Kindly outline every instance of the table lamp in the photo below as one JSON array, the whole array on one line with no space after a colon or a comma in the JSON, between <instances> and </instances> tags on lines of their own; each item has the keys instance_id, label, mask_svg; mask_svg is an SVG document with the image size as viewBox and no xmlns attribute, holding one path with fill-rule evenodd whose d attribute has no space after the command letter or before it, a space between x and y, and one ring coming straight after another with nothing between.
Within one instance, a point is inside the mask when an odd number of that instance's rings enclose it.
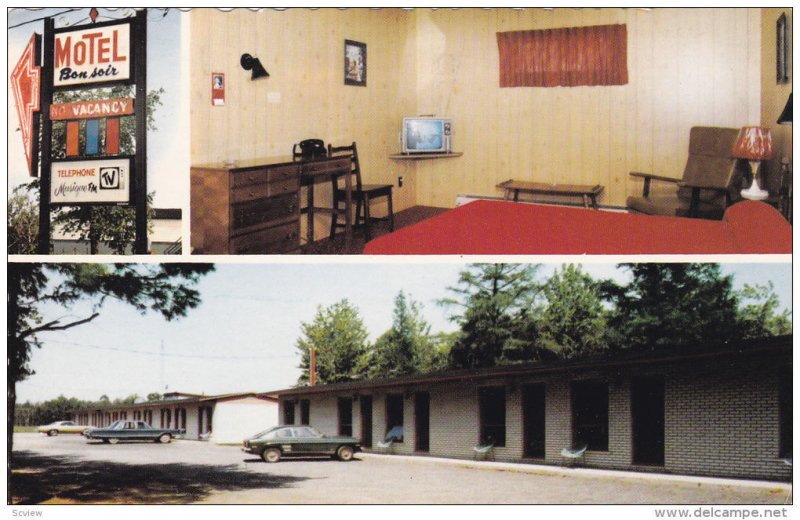
<instances>
[{"instance_id":1,"label":"table lamp","mask_svg":"<svg viewBox=\"0 0 800 520\"><path fill-rule=\"evenodd\" d=\"M734 157L747 160L750 164L753 179L750 188L741 191L742 198L753 200L763 200L769 197L769 193L765 190L761 189L758 184L758 169L761 162L771 159L774 155L774 151L770 132L767 128L759 127L743 127L740 131L732 151Z\"/></svg>"}]
</instances>

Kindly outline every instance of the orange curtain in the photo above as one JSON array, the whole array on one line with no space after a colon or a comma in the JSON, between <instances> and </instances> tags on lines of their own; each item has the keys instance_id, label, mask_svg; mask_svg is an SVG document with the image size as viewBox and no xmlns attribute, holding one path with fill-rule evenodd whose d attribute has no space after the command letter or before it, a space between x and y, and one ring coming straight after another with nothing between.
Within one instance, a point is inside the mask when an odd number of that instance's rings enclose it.
<instances>
[{"instance_id":1,"label":"orange curtain","mask_svg":"<svg viewBox=\"0 0 800 520\"><path fill-rule=\"evenodd\" d=\"M627 60L627 29L625 24L506 32L497 33L500 71L500 87L538 86L543 87L595 85L623 85L628 83Z\"/></svg>"}]
</instances>

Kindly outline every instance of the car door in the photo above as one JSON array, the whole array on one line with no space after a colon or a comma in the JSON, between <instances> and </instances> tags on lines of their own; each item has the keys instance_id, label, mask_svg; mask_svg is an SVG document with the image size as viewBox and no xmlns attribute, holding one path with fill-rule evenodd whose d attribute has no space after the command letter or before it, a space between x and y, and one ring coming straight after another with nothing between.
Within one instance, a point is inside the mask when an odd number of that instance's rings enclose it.
<instances>
[{"instance_id":1,"label":"car door","mask_svg":"<svg viewBox=\"0 0 800 520\"><path fill-rule=\"evenodd\" d=\"M295 441L293 429L288 427L279 429L274 432L274 442L278 443L279 447L284 455L297 455L297 448L295 445L296 439Z\"/></svg>"},{"instance_id":2,"label":"car door","mask_svg":"<svg viewBox=\"0 0 800 520\"><path fill-rule=\"evenodd\" d=\"M307 427L296 427L294 429L295 435L298 445L302 446L302 453L306 455L324 455L332 453L332 448L329 441L323 437L319 437L315 431Z\"/></svg>"}]
</instances>

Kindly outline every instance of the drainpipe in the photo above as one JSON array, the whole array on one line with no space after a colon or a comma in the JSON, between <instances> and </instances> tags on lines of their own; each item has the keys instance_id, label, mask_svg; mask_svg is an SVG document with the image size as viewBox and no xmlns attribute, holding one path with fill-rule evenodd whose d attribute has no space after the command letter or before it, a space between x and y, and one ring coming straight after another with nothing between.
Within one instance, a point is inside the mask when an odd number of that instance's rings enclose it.
<instances>
[{"instance_id":1,"label":"drainpipe","mask_svg":"<svg viewBox=\"0 0 800 520\"><path fill-rule=\"evenodd\" d=\"M310 386L314 386L316 382L316 349L311 347L310 353L310 357L309 380Z\"/></svg>"}]
</instances>

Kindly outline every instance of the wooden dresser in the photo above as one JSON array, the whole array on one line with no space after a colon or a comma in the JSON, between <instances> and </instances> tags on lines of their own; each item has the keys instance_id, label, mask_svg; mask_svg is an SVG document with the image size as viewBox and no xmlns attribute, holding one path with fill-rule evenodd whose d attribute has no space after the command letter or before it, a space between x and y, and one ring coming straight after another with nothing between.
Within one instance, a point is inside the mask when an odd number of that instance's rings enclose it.
<instances>
[{"instance_id":1,"label":"wooden dresser","mask_svg":"<svg viewBox=\"0 0 800 520\"><path fill-rule=\"evenodd\" d=\"M192 166L191 171L191 241L193 254L277 254L298 252L300 244L300 178L328 177L349 171L350 159L338 157L299 161L283 158L264 159L237 163L233 166L218 164Z\"/></svg>"}]
</instances>

